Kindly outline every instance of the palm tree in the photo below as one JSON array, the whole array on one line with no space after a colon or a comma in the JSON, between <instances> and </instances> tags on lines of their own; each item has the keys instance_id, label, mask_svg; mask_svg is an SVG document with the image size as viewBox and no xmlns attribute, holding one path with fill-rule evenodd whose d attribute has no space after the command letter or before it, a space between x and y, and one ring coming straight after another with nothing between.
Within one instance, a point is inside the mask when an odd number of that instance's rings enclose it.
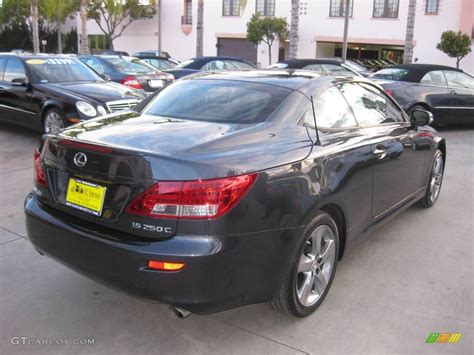
<instances>
[{"instance_id":1,"label":"palm tree","mask_svg":"<svg viewBox=\"0 0 474 355\"><path fill-rule=\"evenodd\" d=\"M87 29L88 13L88 0L81 0L81 7L80 11L81 23L81 39L80 54L90 54L89 44L88 37Z\"/></svg>"},{"instance_id":2,"label":"palm tree","mask_svg":"<svg viewBox=\"0 0 474 355\"><path fill-rule=\"evenodd\" d=\"M196 39L196 56L199 57L203 56L203 26L204 4L204 0L198 0L197 16Z\"/></svg>"},{"instance_id":3,"label":"palm tree","mask_svg":"<svg viewBox=\"0 0 474 355\"><path fill-rule=\"evenodd\" d=\"M298 50L299 32L298 34L299 28L299 12L300 0L291 0L291 17L290 34L289 57L291 59L296 59Z\"/></svg>"},{"instance_id":4,"label":"palm tree","mask_svg":"<svg viewBox=\"0 0 474 355\"><path fill-rule=\"evenodd\" d=\"M410 0L409 3L407 22L405 41L403 63L408 64L412 63L413 55L413 41L415 24L416 8L416 0Z\"/></svg>"},{"instance_id":5,"label":"palm tree","mask_svg":"<svg viewBox=\"0 0 474 355\"><path fill-rule=\"evenodd\" d=\"M38 5L37 0L31 0L30 6L30 10L32 25L33 47L33 51L34 53L38 53L40 52L39 43L39 39L38 18L39 18L38 11Z\"/></svg>"}]
</instances>

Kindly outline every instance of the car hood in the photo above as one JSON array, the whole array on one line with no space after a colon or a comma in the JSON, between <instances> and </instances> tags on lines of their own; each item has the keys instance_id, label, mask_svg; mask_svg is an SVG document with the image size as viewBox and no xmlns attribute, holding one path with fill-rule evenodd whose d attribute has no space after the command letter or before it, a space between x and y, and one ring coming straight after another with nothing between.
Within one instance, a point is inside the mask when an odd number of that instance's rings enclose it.
<instances>
[{"instance_id":1,"label":"car hood","mask_svg":"<svg viewBox=\"0 0 474 355\"><path fill-rule=\"evenodd\" d=\"M111 82L86 82L82 83L73 83L39 84L44 88L51 89L62 94L66 93L79 99L87 98L103 103L110 101L132 99L142 100L144 96L136 90L127 87L123 85Z\"/></svg>"},{"instance_id":2,"label":"car hood","mask_svg":"<svg viewBox=\"0 0 474 355\"><path fill-rule=\"evenodd\" d=\"M177 119L146 115L139 115L133 111L119 114L105 116L73 126L61 132L60 137L111 147L121 150L130 151L146 156L155 158L159 161L153 166L160 166L160 179L173 178L174 170L179 169L180 175L190 179L196 178L196 174L199 170L199 178L209 178L228 175L230 171L235 175L262 170L302 160L310 153L312 144L305 127L296 125L287 126L273 121L254 124L239 124Z\"/></svg>"}]
</instances>

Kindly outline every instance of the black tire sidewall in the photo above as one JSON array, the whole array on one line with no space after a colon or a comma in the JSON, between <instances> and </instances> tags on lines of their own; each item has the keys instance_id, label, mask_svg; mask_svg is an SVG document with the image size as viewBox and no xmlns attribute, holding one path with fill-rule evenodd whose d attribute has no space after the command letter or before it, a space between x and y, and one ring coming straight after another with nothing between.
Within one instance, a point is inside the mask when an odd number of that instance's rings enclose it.
<instances>
[{"instance_id":1,"label":"black tire sidewall","mask_svg":"<svg viewBox=\"0 0 474 355\"><path fill-rule=\"evenodd\" d=\"M292 262L290 278L290 285L291 289L288 296L290 297L289 302L293 312L297 317L304 317L314 312L321 304L324 300L332 284L336 270L338 261L339 249L339 235L337 226L334 220L327 213L320 211L310 222L303 233L296 252ZM327 225L333 230L335 237L336 255L333 269L327 286L323 294L314 305L308 307L301 304L298 299L296 292L297 270L300 257L306 245L306 241L314 230L321 225Z\"/></svg>"}]
</instances>

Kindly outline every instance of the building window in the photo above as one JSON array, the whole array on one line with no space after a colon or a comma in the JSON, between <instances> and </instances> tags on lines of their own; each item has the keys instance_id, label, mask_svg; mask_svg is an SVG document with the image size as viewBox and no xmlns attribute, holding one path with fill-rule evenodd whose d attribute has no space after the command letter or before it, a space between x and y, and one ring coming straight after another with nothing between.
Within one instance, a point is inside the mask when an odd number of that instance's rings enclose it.
<instances>
[{"instance_id":1,"label":"building window","mask_svg":"<svg viewBox=\"0 0 474 355\"><path fill-rule=\"evenodd\" d=\"M274 16L275 14L275 0L257 0L256 3L256 12L263 16Z\"/></svg>"},{"instance_id":2,"label":"building window","mask_svg":"<svg viewBox=\"0 0 474 355\"><path fill-rule=\"evenodd\" d=\"M330 3L330 12L329 16L332 17L344 17L345 15L345 10L346 0L331 0ZM353 13L353 0L351 0L350 3L350 17L352 17Z\"/></svg>"},{"instance_id":3,"label":"building window","mask_svg":"<svg viewBox=\"0 0 474 355\"><path fill-rule=\"evenodd\" d=\"M399 0L374 0L374 4L373 15L374 18L398 18L398 16Z\"/></svg>"},{"instance_id":4,"label":"building window","mask_svg":"<svg viewBox=\"0 0 474 355\"><path fill-rule=\"evenodd\" d=\"M182 17L182 25L191 25L192 23L192 0L185 0L184 3L184 14Z\"/></svg>"},{"instance_id":5,"label":"building window","mask_svg":"<svg viewBox=\"0 0 474 355\"><path fill-rule=\"evenodd\" d=\"M426 0L426 4L425 13L430 14L437 14L438 12L439 4L439 0Z\"/></svg>"},{"instance_id":6,"label":"building window","mask_svg":"<svg viewBox=\"0 0 474 355\"><path fill-rule=\"evenodd\" d=\"M223 16L239 16L240 14L240 0L223 0Z\"/></svg>"}]
</instances>

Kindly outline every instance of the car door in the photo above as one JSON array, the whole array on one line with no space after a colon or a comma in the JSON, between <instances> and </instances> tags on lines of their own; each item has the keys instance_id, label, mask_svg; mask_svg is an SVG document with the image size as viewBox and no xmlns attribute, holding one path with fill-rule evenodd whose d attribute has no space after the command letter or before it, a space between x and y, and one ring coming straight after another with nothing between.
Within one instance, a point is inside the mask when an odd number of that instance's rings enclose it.
<instances>
[{"instance_id":1,"label":"car door","mask_svg":"<svg viewBox=\"0 0 474 355\"><path fill-rule=\"evenodd\" d=\"M400 108L383 91L368 83L346 83L341 85L341 90L352 108L359 124L367 134L370 141L371 151L370 163L372 170L373 181L372 188L372 216L376 218L388 212L412 197L424 187L423 174L426 156L426 146L422 136L418 136L416 131Z\"/></svg>"},{"instance_id":2,"label":"car door","mask_svg":"<svg viewBox=\"0 0 474 355\"><path fill-rule=\"evenodd\" d=\"M474 122L474 78L464 73L452 70L445 70L444 74L447 80L449 97L449 120L455 120L459 123L470 123Z\"/></svg>"},{"instance_id":3,"label":"car door","mask_svg":"<svg viewBox=\"0 0 474 355\"><path fill-rule=\"evenodd\" d=\"M2 97L5 93L5 85L4 87L2 83L3 81L4 68L7 60L6 58L1 58L0 56L0 103L2 99ZM7 114L6 116L7 109L0 104L0 119L6 119Z\"/></svg>"},{"instance_id":4,"label":"car door","mask_svg":"<svg viewBox=\"0 0 474 355\"><path fill-rule=\"evenodd\" d=\"M0 87L2 87L2 91L0 95L0 105L3 109L3 118L13 121L16 123L29 124L35 121L37 114L32 108L31 97L31 87L27 85L20 85L13 81L20 79L28 80L23 62L17 58L8 58L5 65L3 79L0 83Z\"/></svg>"}]
</instances>

